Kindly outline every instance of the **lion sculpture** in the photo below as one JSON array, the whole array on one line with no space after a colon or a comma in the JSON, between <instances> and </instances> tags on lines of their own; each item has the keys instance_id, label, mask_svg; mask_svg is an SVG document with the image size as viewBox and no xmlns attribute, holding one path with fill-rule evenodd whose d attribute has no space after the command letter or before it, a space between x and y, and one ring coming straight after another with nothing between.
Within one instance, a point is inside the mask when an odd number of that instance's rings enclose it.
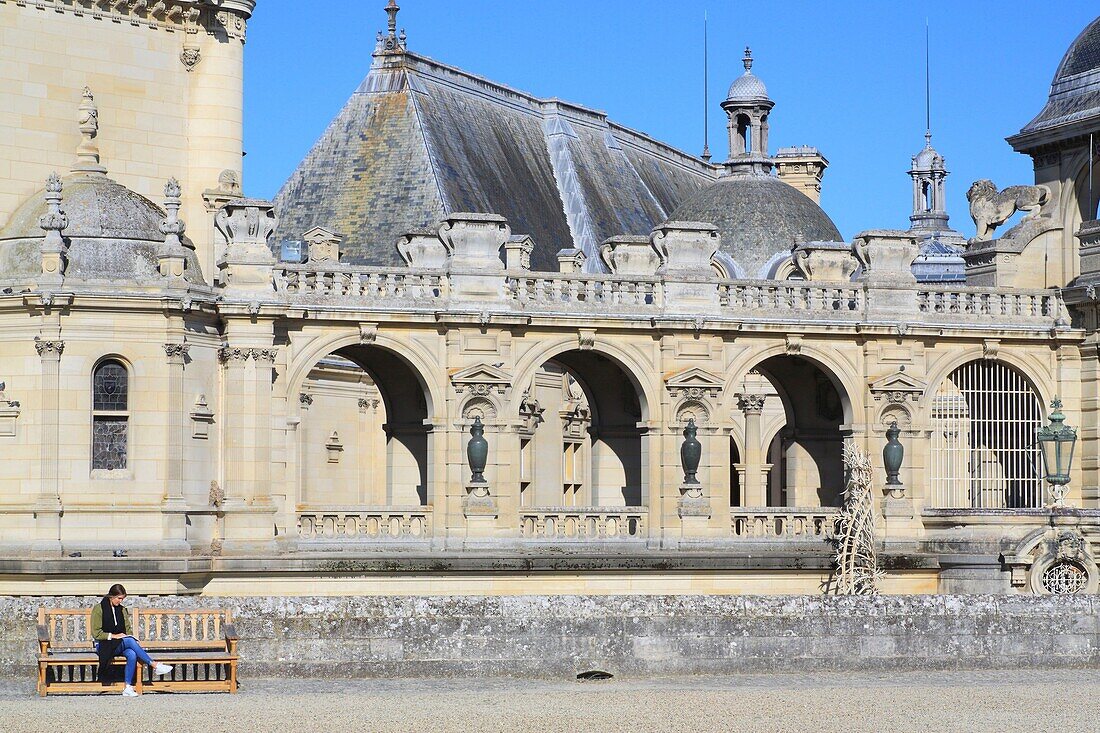
<instances>
[{"instance_id":1,"label":"lion sculpture","mask_svg":"<svg viewBox=\"0 0 1100 733\"><path fill-rule=\"evenodd\" d=\"M967 194L967 198L970 203L970 212L977 229L976 241L989 241L992 237L992 232L999 226L1003 224L1017 211L1026 212L1025 220L1038 216L1041 208L1049 199L1051 195L1050 189L1042 185L1025 185L1011 186L999 192L992 180L982 179L973 183Z\"/></svg>"}]
</instances>

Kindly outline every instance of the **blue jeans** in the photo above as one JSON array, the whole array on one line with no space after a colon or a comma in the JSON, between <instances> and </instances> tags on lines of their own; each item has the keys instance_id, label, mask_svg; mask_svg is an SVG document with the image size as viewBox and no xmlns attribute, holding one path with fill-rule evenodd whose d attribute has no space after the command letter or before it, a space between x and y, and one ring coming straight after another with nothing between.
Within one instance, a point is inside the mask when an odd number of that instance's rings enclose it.
<instances>
[{"instance_id":1,"label":"blue jeans","mask_svg":"<svg viewBox=\"0 0 1100 733\"><path fill-rule=\"evenodd\" d=\"M123 656L126 660L124 678L127 685L133 685L135 680L136 666L137 660L141 660L146 666L154 666L150 657L134 638L128 637L123 639L117 650L117 655Z\"/></svg>"}]
</instances>

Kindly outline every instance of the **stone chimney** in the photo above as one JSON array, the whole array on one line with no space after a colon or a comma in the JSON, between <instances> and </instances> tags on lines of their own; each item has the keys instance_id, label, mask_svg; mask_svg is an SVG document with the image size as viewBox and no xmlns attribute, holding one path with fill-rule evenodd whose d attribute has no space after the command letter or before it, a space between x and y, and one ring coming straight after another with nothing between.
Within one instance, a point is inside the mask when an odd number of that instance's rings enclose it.
<instances>
[{"instance_id":1,"label":"stone chimney","mask_svg":"<svg viewBox=\"0 0 1100 733\"><path fill-rule=\"evenodd\" d=\"M830 162L814 147L806 146L780 148L774 159L779 179L799 190L816 203L820 204L821 183L825 170Z\"/></svg>"}]
</instances>

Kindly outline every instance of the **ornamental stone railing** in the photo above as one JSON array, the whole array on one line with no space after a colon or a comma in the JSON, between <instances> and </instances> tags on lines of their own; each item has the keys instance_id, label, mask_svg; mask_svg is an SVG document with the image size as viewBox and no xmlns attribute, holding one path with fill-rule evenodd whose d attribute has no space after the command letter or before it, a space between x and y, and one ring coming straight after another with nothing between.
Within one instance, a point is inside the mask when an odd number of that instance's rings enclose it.
<instances>
[{"instance_id":1,"label":"ornamental stone railing","mask_svg":"<svg viewBox=\"0 0 1100 733\"><path fill-rule=\"evenodd\" d=\"M603 508L599 507L536 507L520 509L520 536L525 539L571 541L644 540L647 530L648 509L641 507Z\"/></svg>"},{"instance_id":2,"label":"ornamental stone railing","mask_svg":"<svg viewBox=\"0 0 1100 733\"><path fill-rule=\"evenodd\" d=\"M857 283L816 283L789 281L746 280L742 281L724 281L718 284L720 303L723 311L754 312L767 312L774 317L781 314L796 313L800 315L815 314L838 318L857 320L864 316L867 302L864 286Z\"/></svg>"},{"instance_id":3,"label":"ornamental stone railing","mask_svg":"<svg viewBox=\"0 0 1100 733\"><path fill-rule=\"evenodd\" d=\"M301 510L298 514L298 538L305 540L429 540L432 533L432 509L427 507L404 508L400 507L380 507L376 508L321 508Z\"/></svg>"},{"instance_id":4,"label":"ornamental stone railing","mask_svg":"<svg viewBox=\"0 0 1100 733\"><path fill-rule=\"evenodd\" d=\"M942 286L936 287L922 286L917 292L917 302L919 313L937 316L958 316L969 323L975 318L994 320L1006 319L1027 321L1042 320L1056 321L1061 320L1068 322L1061 296L1055 290L1030 290Z\"/></svg>"},{"instance_id":5,"label":"ornamental stone railing","mask_svg":"<svg viewBox=\"0 0 1100 733\"><path fill-rule=\"evenodd\" d=\"M394 268L355 267L329 264L281 264L274 270L274 284L276 292L292 298L348 298L366 301L411 299L431 299L446 298L448 294L448 283L446 275L440 272L418 272Z\"/></svg>"},{"instance_id":6,"label":"ornamental stone railing","mask_svg":"<svg viewBox=\"0 0 1100 733\"><path fill-rule=\"evenodd\" d=\"M366 267L343 265L328 258L303 264L278 263L270 266L273 295L284 302L335 307L404 310L419 308L488 314L513 313L559 315L572 313L620 319L685 317L720 329L724 320L738 327L742 323L816 322L837 325L957 326L971 328L1021 328L1047 330L1069 325L1067 312L1058 290L1028 290L957 285L932 286L916 284L908 262L915 246L910 232L864 231L853 245L865 270L855 281L719 279L714 260L718 237L713 226L691 222L666 222L647 239L625 236L606 241L607 258L618 274L531 272L514 250L532 246L528 238L512 237L506 220L498 216L454 213L435 229L418 229L397 240L396 247L409 267ZM810 243L799 246L811 256L852 257L843 243ZM852 267L816 269L842 275ZM256 287L243 294L255 298Z\"/></svg>"},{"instance_id":7,"label":"ornamental stone railing","mask_svg":"<svg viewBox=\"0 0 1100 733\"><path fill-rule=\"evenodd\" d=\"M813 508L731 508L730 513L731 536L736 539L823 540L833 537L839 513L839 508L823 507Z\"/></svg>"}]
</instances>

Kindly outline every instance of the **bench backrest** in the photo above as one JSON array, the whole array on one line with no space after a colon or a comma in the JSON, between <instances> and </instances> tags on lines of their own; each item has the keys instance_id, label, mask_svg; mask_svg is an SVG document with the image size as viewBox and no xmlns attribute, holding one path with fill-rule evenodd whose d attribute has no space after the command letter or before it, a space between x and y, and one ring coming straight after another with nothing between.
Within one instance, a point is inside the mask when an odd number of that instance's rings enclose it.
<instances>
[{"instance_id":1,"label":"bench backrest","mask_svg":"<svg viewBox=\"0 0 1100 733\"><path fill-rule=\"evenodd\" d=\"M232 623L232 611L228 609L172 610L170 609L129 609L134 635L144 647L156 649L222 649L226 648L225 626ZM92 644L90 623L91 609L53 609L39 608L38 624L44 626L49 634L51 649L88 649Z\"/></svg>"}]
</instances>

